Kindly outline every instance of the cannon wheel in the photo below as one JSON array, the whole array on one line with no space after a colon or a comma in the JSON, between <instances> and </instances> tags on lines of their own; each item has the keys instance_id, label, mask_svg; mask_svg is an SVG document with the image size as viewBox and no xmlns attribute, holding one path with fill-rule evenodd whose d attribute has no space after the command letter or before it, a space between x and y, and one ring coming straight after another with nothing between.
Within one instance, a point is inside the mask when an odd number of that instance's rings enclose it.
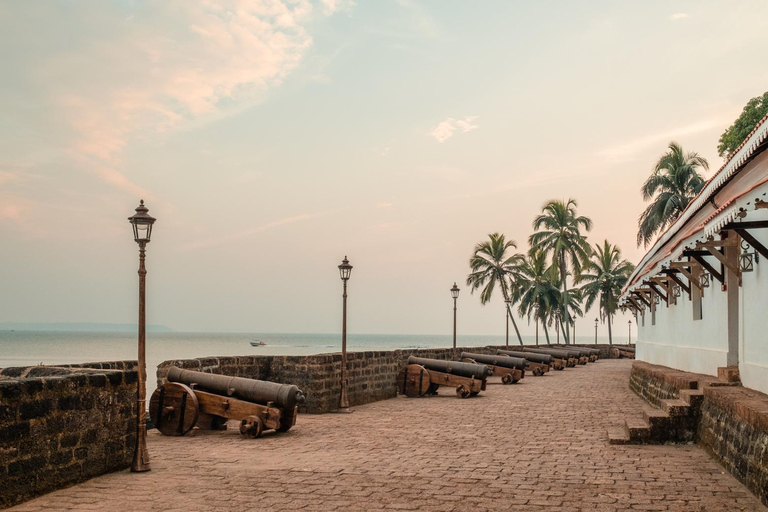
<instances>
[{"instance_id":1,"label":"cannon wheel","mask_svg":"<svg viewBox=\"0 0 768 512\"><path fill-rule=\"evenodd\" d=\"M430 380L429 371L420 365L412 364L407 366L398 374L398 391L408 397L415 397L422 396L427 393L430 388Z\"/></svg>"},{"instance_id":2,"label":"cannon wheel","mask_svg":"<svg viewBox=\"0 0 768 512\"><path fill-rule=\"evenodd\" d=\"M504 374L501 379L502 383L505 385L511 384L515 383L515 381L512 375L513 374Z\"/></svg>"},{"instance_id":3,"label":"cannon wheel","mask_svg":"<svg viewBox=\"0 0 768 512\"><path fill-rule=\"evenodd\" d=\"M169 436L183 436L197 424L199 413L199 404L194 391L184 384L173 382L168 382L155 390L151 397L149 407L150 416L155 427L162 433Z\"/></svg>"},{"instance_id":4,"label":"cannon wheel","mask_svg":"<svg viewBox=\"0 0 768 512\"><path fill-rule=\"evenodd\" d=\"M539 376L543 375L543 372L541 368L537 367L533 369L532 372L534 376Z\"/></svg>"},{"instance_id":5,"label":"cannon wheel","mask_svg":"<svg viewBox=\"0 0 768 512\"><path fill-rule=\"evenodd\" d=\"M464 399L464 398L468 398L471 394L470 389L465 386L461 383L456 389L456 393L458 397Z\"/></svg>"},{"instance_id":6,"label":"cannon wheel","mask_svg":"<svg viewBox=\"0 0 768 512\"><path fill-rule=\"evenodd\" d=\"M256 438L260 437L263 431L264 427L263 421L257 416L251 415L242 419L240 425L240 433L245 436L248 436L252 438Z\"/></svg>"}]
</instances>

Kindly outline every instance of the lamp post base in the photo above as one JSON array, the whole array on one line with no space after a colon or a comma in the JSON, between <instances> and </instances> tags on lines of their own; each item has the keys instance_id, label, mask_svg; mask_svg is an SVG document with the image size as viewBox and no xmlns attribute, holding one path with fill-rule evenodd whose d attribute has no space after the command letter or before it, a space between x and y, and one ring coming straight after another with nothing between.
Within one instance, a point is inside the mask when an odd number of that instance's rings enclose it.
<instances>
[{"instance_id":1,"label":"lamp post base","mask_svg":"<svg viewBox=\"0 0 768 512\"><path fill-rule=\"evenodd\" d=\"M138 434L137 445L134 454L133 460L130 468L131 472L143 472L150 471L151 469L149 461L149 456L146 444L146 425L144 425L138 429Z\"/></svg>"},{"instance_id":2,"label":"lamp post base","mask_svg":"<svg viewBox=\"0 0 768 512\"><path fill-rule=\"evenodd\" d=\"M333 411L331 411L335 414L350 414L354 412L354 410L349 408L350 407L342 408L340 406L340 408Z\"/></svg>"}]
</instances>

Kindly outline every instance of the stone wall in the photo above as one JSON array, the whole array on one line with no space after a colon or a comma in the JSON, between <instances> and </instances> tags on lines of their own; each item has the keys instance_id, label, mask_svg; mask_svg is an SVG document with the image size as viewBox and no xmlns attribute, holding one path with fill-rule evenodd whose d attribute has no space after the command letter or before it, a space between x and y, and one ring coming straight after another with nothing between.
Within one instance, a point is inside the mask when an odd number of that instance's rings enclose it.
<instances>
[{"instance_id":1,"label":"stone wall","mask_svg":"<svg viewBox=\"0 0 768 512\"><path fill-rule=\"evenodd\" d=\"M630 375L630 388L656 407L661 407L661 400L667 399L680 398L680 389L698 389L700 385L708 384L718 379L709 376L685 372L662 366L654 365L640 361L634 361Z\"/></svg>"},{"instance_id":2,"label":"stone wall","mask_svg":"<svg viewBox=\"0 0 768 512\"><path fill-rule=\"evenodd\" d=\"M0 370L0 483L0 509L44 493L73 484L104 473L129 467L136 438L136 406L137 374L134 362L109 362L61 366L14 367Z\"/></svg>"},{"instance_id":3,"label":"stone wall","mask_svg":"<svg viewBox=\"0 0 768 512\"><path fill-rule=\"evenodd\" d=\"M159 365L157 370L158 386L163 385L169 366L175 366L186 369L297 385L307 396L307 401L299 408L302 413L325 413L337 409L340 391L341 353L304 356L247 356L213 357L166 361ZM404 367L409 356L448 360L453 358L453 349L410 349L406 350L347 352L348 396L351 407L395 397L397 392L396 385L397 374ZM459 354L463 351L495 355L496 347L465 347L456 349Z\"/></svg>"},{"instance_id":4,"label":"stone wall","mask_svg":"<svg viewBox=\"0 0 768 512\"><path fill-rule=\"evenodd\" d=\"M325 413L337 409L340 392L341 353L304 356L246 356L212 357L165 361L157 369L158 386L163 385L169 366L199 371L296 385L307 394L307 400L300 408L301 413ZM348 396L351 407L395 397L397 392L396 383L397 376L410 356L447 360L454 358L453 349L432 348L383 351L347 352ZM457 348L457 355L463 351L495 355L497 349L505 346ZM520 345L510 345L511 350L517 349ZM608 357L608 348L604 354Z\"/></svg>"},{"instance_id":5,"label":"stone wall","mask_svg":"<svg viewBox=\"0 0 768 512\"><path fill-rule=\"evenodd\" d=\"M764 504L768 505L768 395L739 386L732 387L704 387L704 398L698 432L699 443L713 455L731 473L759 497Z\"/></svg>"}]
</instances>

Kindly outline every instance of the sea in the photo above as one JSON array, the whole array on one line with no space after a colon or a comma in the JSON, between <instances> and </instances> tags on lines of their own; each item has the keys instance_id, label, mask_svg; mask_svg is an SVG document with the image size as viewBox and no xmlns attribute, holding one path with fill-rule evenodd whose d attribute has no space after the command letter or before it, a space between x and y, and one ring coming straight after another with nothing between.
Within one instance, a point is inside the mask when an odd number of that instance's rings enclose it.
<instances>
[{"instance_id":1,"label":"sea","mask_svg":"<svg viewBox=\"0 0 768 512\"><path fill-rule=\"evenodd\" d=\"M158 365L167 360L219 356L268 355L308 355L337 352L341 351L341 334L318 334L259 333L148 332L146 343L148 397L156 386L155 371ZM50 365L137 359L137 334L133 332L97 332L0 330L0 368L39 365ZM347 335L347 351L354 351L452 347L452 335L354 334ZM467 347L505 344L505 336L458 335L457 346ZM577 337L578 343L594 343L594 337ZM534 336L523 336L524 344L534 343ZM254 341L262 341L267 345L254 347L249 344ZM517 337L510 335L509 342L511 346L517 344ZM599 337L600 344L608 341ZM547 342L541 336L539 343Z\"/></svg>"}]
</instances>

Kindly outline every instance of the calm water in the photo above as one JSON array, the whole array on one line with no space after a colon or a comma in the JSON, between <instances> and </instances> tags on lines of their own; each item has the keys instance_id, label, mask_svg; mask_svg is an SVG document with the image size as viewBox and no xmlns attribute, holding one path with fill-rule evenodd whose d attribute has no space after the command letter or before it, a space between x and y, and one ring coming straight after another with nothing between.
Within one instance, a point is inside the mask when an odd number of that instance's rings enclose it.
<instances>
[{"instance_id":1,"label":"calm water","mask_svg":"<svg viewBox=\"0 0 768 512\"><path fill-rule=\"evenodd\" d=\"M341 334L197 333L147 333L147 354L148 392L155 389L155 369L162 361L212 356L224 356L261 354L268 355L308 355L341 351ZM137 334L127 332L106 332L0 331L0 368L15 366L45 365L137 359ZM452 345L452 335L362 335L348 334L348 351L449 347ZM457 337L457 345L465 347L505 344L504 336L488 336L466 335ZM249 342L257 340L267 342L266 346L252 347ZM578 337L578 342L591 343L594 339ZM523 336L524 343L533 343L533 336ZM516 338L510 337L510 345L516 344ZM545 342L542 336L540 343Z\"/></svg>"}]
</instances>

